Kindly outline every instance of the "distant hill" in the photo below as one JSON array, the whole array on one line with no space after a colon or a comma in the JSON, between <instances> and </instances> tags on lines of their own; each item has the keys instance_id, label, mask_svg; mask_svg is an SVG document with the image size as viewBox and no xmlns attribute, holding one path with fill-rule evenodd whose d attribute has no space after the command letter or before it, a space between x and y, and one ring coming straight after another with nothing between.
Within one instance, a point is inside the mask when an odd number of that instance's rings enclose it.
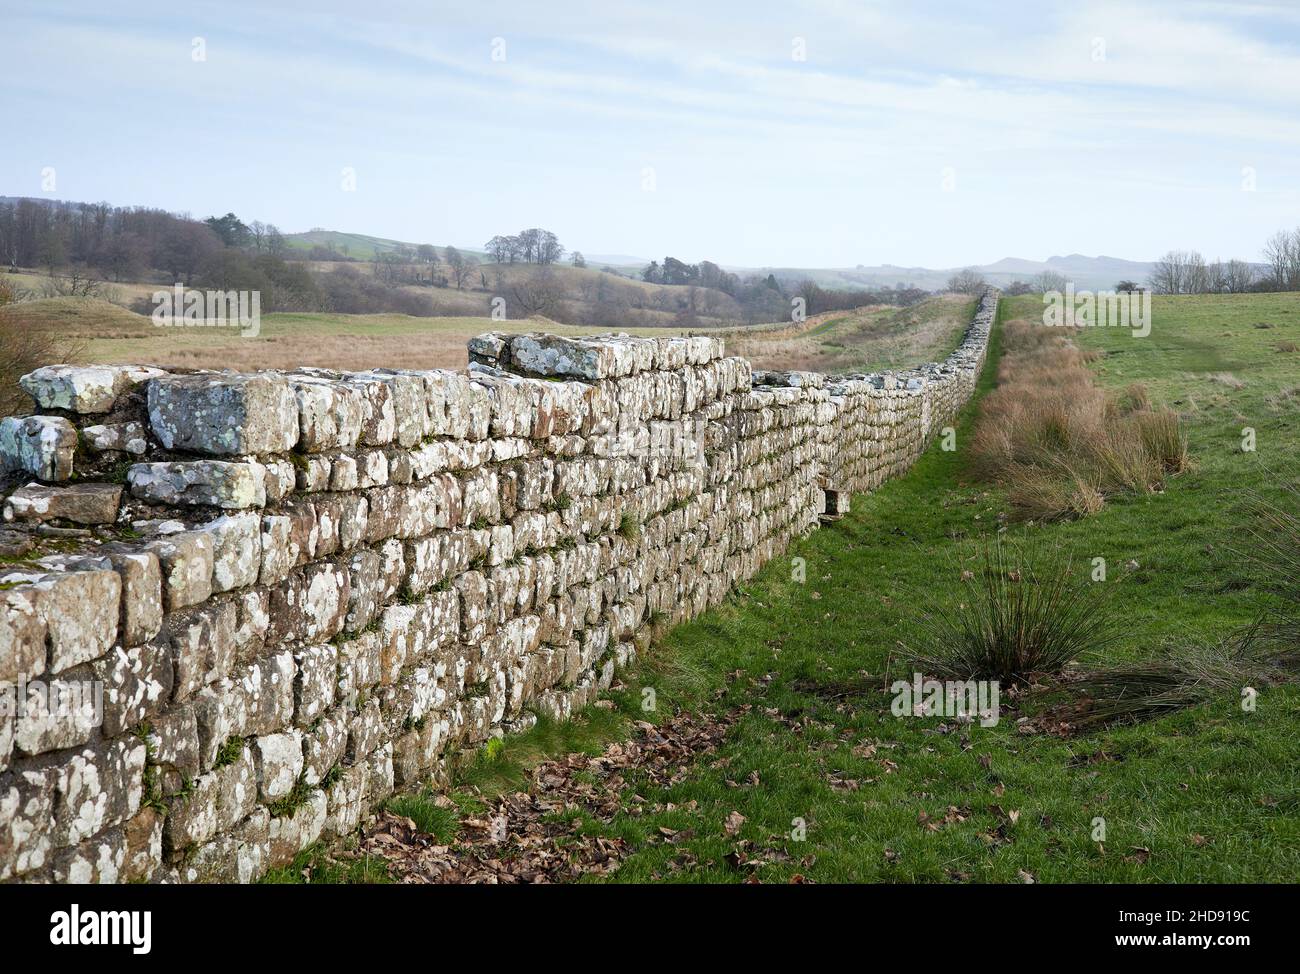
<instances>
[{"instance_id":1,"label":"distant hill","mask_svg":"<svg viewBox=\"0 0 1300 974\"><path fill-rule=\"evenodd\" d=\"M1081 289L1099 290L1111 288L1123 279L1143 283L1151 273L1154 263L1101 256L1095 257L1073 254L1066 256L1054 256L1045 261L1007 257L991 263L937 269L913 266L883 265L825 269L781 267L751 268L726 267L730 271L741 273L774 273L780 278L811 278L825 288L870 288L902 285L940 291L952 275L966 267L973 267L995 285L1005 286L1017 280L1030 283L1035 276L1045 271L1055 271L1063 275Z\"/></svg>"},{"instance_id":2,"label":"distant hill","mask_svg":"<svg viewBox=\"0 0 1300 974\"><path fill-rule=\"evenodd\" d=\"M376 255L391 252L403 247L414 249L417 243L346 232L327 230L317 228L305 232L285 234L284 239L293 250L306 252L316 247L331 249L342 255L361 261L373 260ZM485 252L476 248L457 247L463 254L486 258ZM435 244L441 252L445 245Z\"/></svg>"},{"instance_id":3,"label":"distant hill","mask_svg":"<svg viewBox=\"0 0 1300 974\"><path fill-rule=\"evenodd\" d=\"M1028 283L1043 271L1058 271L1079 288L1095 290L1110 288L1123 280L1146 282L1155 264L1103 255L1093 257L1074 253L1054 256L1042 261L1017 257L1005 257L991 263L942 268L885 264L833 268L721 265L726 270L742 277L775 275L788 283L809 279L828 289L877 289L887 286L915 287L931 291L942 291L951 275L969 266L983 273L992 284L1004 286L1018 280ZM421 243L431 243L441 251L447 244L433 241L407 241L315 227L309 231L283 234L291 252L305 257L318 247L357 261L367 261L402 248L414 249ZM636 279L651 259L628 254L611 254L583 251L588 268L609 268L622 276ZM0 205L14 205L25 201L68 208L88 205L69 201L0 195ZM474 247L456 246L461 252L486 264L491 262L481 245ZM683 241L682 249L671 255L692 263L690 241ZM170 214L175 218L190 218L188 214ZM1262 264L1252 263L1256 269L1264 269Z\"/></svg>"},{"instance_id":4,"label":"distant hill","mask_svg":"<svg viewBox=\"0 0 1300 974\"><path fill-rule=\"evenodd\" d=\"M1018 280L1028 283L1040 272L1054 271L1062 274L1079 288L1098 290L1112 287L1121 280L1146 281L1154 263L1105 256L1089 257L1078 253L1065 256L1054 256L1045 261L1009 257L987 264L945 268L907 267L890 264L849 268L804 268L784 266L750 267L723 264L725 270L745 276L774 274L779 278L793 280L812 279L823 287L835 289L872 288L901 285L931 290L942 290L952 275L968 266L973 266L996 285L1004 286ZM306 232L284 235L291 247L304 253L319 245L358 260L374 260L374 255L394 251L400 247L415 248L415 243L346 232L314 229ZM608 266L626 274L635 274L651 260L625 254L584 253L588 266L596 268ZM462 252L489 261L484 251L461 247Z\"/></svg>"}]
</instances>

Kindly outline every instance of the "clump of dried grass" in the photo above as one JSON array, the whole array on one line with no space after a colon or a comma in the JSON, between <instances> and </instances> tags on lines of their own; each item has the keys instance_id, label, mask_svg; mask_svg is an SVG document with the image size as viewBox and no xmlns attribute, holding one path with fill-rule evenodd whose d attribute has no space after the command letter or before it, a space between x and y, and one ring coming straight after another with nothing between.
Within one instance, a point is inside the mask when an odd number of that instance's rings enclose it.
<instances>
[{"instance_id":1,"label":"clump of dried grass","mask_svg":"<svg viewBox=\"0 0 1300 974\"><path fill-rule=\"evenodd\" d=\"M1095 383L1086 356L1062 329L1031 325L1023 321L1008 322L1003 330L1004 355L1000 364L997 388L985 399L972 439L971 462L975 475L1007 485L1014 510L1024 519L1053 520L1084 516L1100 509L1106 497L1120 492L1145 493L1162 488L1167 477L1187 468L1187 445L1175 413L1153 407L1144 386L1131 385L1111 399Z\"/></svg>"},{"instance_id":2,"label":"clump of dried grass","mask_svg":"<svg viewBox=\"0 0 1300 974\"><path fill-rule=\"evenodd\" d=\"M1238 377L1231 373L1225 372L1207 374L1207 378L1211 381L1225 386L1234 390L1238 390L1245 387L1245 382Z\"/></svg>"},{"instance_id":3,"label":"clump of dried grass","mask_svg":"<svg viewBox=\"0 0 1300 974\"><path fill-rule=\"evenodd\" d=\"M1248 687L1257 689L1288 680L1296 662L1279 655L1260 635L1258 627L1252 627L1216 644L1164 649L1156 659L1087 672L1063 685L1070 700L1050 706L1036 723L1077 732L1114 724L1148 720L1200 705L1217 697L1242 693Z\"/></svg>"}]
</instances>

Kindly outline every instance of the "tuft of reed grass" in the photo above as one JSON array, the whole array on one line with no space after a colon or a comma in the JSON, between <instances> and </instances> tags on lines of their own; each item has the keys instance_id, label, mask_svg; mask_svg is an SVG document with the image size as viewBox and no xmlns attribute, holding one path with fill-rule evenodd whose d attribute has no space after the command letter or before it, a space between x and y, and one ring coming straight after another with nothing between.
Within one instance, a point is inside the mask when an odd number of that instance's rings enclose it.
<instances>
[{"instance_id":1,"label":"tuft of reed grass","mask_svg":"<svg viewBox=\"0 0 1300 974\"><path fill-rule=\"evenodd\" d=\"M1120 416L1150 410L1152 407L1146 387L1140 383L1132 383L1123 390L1113 401L1114 408Z\"/></svg>"},{"instance_id":2,"label":"tuft of reed grass","mask_svg":"<svg viewBox=\"0 0 1300 974\"><path fill-rule=\"evenodd\" d=\"M1123 493L1145 494L1163 488L1167 478L1188 466L1187 444L1176 413L1153 407L1145 387L1134 383L1111 399L1094 383L1088 356L1076 347L1063 329L1037 326L1018 320L1005 324L998 387L985 399L972 438L969 460L975 476L1006 485L1015 515L1023 519L1056 520L1082 517L1100 510L1108 496Z\"/></svg>"},{"instance_id":3,"label":"tuft of reed grass","mask_svg":"<svg viewBox=\"0 0 1300 974\"><path fill-rule=\"evenodd\" d=\"M1300 659L1300 489L1287 485L1284 489L1290 504L1284 506L1257 499L1254 504L1257 517L1250 531L1251 546L1246 555L1263 571L1269 591L1277 597L1277 603L1262 610L1259 623L1260 637L1288 659Z\"/></svg>"},{"instance_id":4,"label":"tuft of reed grass","mask_svg":"<svg viewBox=\"0 0 1300 974\"><path fill-rule=\"evenodd\" d=\"M998 540L984 547L981 569L975 571L955 598L931 610L919 625L917 645L911 648L911 660L920 671L939 677L959 679L996 679L1011 682L1029 682L1035 674L1053 673L1081 655L1102 651L1119 633L1108 605L1108 588L1083 581L1068 560Z\"/></svg>"},{"instance_id":5,"label":"tuft of reed grass","mask_svg":"<svg viewBox=\"0 0 1300 974\"><path fill-rule=\"evenodd\" d=\"M1207 375L1207 378L1211 381L1225 386L1234 390L1238 390L1245 387L1245 381L1231 373L1225 372L1220 372Z\"/></svg>"}]
</instances>

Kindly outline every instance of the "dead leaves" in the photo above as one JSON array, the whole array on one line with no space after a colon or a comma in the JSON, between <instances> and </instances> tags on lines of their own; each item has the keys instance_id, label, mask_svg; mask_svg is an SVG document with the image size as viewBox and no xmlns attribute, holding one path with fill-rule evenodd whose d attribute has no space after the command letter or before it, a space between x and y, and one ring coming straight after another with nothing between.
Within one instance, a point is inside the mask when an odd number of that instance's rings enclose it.
<instances>
[{"instance_id":1,"label":"dead leaves","mask_svg":"<svg viewBox=\"0 0 1300 974\"><path fill-rule=\"evenodd\" d=\"M941 818L935 818L922 810L918 815L918 823L924 825L927 831L936 832L947 825L964 823L970 815L970 809L949 805Z\"/></svg>"},{"instance_id":2,"label":"dead leaves","mask_svg":"<svg viewBox=\"0 0 1300 974\"><path fill-rule=\"evenodd\" d=\"M736 836L747 819L746 817L738 812L733 810L727 817L725 821L725 831L728 836Z\"/></svg>"},{"instance_id":3,"label":"dead leaves","mask_svg":"<svg viewBox=\"0 0 1300 974\"><path fill-rule=\"evenodd\" d=\"M655 787L670 787L688 775L695 759L714 753L743 709L719 717L680 714L659 725L639 721L634 739L613 743L598 755L575 754L543 763L533 770L531 788L487 800L488 809L463 819L455 842L441 846L433 836L418 830L412 820L384 811L365 832L354 855L375 855L389 862L394 879L403 883L469 883L506 884L563 882L587 875L615 872L629 851L623 839L590 834L590 819L608 824L617 814L638 815L646 809L646 800L635 793L629 796L628 776ZM693 838L694 830L659 827L658 836L664 843L677 844ZM736 835L746 818L734 811L727 819L728 835ZM677 858L682 869L695 866L694 856L684 850ZM455 805L443 795L434 801L442 808ZM756 772L746 782L751 785L759 783Z\"/></svg>"}]
</instances>

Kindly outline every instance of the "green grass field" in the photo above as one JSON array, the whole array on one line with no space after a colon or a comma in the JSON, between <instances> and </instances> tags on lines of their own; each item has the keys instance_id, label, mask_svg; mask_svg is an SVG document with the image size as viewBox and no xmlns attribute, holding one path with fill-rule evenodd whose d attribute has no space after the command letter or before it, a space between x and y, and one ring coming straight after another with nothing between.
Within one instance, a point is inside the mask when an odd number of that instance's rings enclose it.
<instances>
[{"instance_id":1,"label":"green grass field","mask_svg":"<svg viewBox=\"0 0 1300 974\"><path fill-rule=\"evenodd\" d=\"M1007 503L999 491L964 483L960 450L929 452L909 476L855 502L851 516L799 543L788 555L807 559L807 583L792 582L789 559L779 559L726 605L672 632L614 699L627 720L642 719L640 685L656 686L661 713L675 706L724 710L748 706L724 748L671 789L635 789L646 802L611 823L588 821L590 831L623 837L637 848L612 881L783 882L797 873L817 881L1168 882L1293 881L1300 866L1300 687L1264 690L1254 713L1244 713L1235 694L1159 720L1068 739L1019 733L1012 718L993 728L944 726L941 718L894 718L884 674L900 674L897 652L938 592L953 588L960 566L996 528ZM1092 557L1107 558L1112 609L1123 620L1124 638L1107 654L1116 660L1150 657L1164 641L1216 640L1251 619L1268 583L1243 558L1250 518L1247 490L1278 497L1277 483L1298 476L1300 354L1276 350L1300 339L1300 300L1295 295L1156 299L1154 332L1146 339L1096 328L1079 336L1083 345L1104 351L1096 372L1108 388L1139 381L1184 416L1196 465L1157 496L1112 500L1100 514L1071 524L1011 529L1074 552L1084 573ZM502 754L469 769L463 784L515 788L537 754L600 745L617 725L601 712L561 733L552 727L507 742ZM1037 297L1004 301L1001 319L1040 315ZM751 870L728 864L739 839L751 842L744 857L768 862ZM1256 429L1257 452L1240 450L1244 426ZM725 832L732 811L746 818L735 838ZM711 697L735 670L742 674L718 700ZM1105 820L1106 842L1092 839L1098 818ZM790 838L798 819L807 825L803 841ZM661 828L678 832L677 842L663 842Z\"/></svg>"}]
</instances>

